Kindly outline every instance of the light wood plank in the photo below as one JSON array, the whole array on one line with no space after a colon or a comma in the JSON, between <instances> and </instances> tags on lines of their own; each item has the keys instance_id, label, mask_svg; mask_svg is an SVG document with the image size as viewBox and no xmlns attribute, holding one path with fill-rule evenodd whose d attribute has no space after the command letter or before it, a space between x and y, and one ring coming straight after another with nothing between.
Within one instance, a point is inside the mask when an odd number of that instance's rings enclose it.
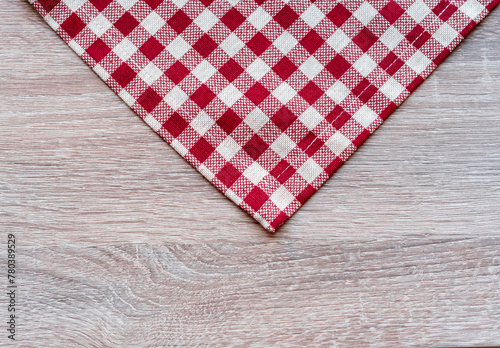
<instances>
[{"instance_id":1,"label":"light wood plank","mask_svg":"<svg viewBox=\"0 0 500 348\"><path fill-rule=\"evenodd\" d=\"M492 345L500 343L500 238L483 238L469 239L422 239L375 241L349 240L335 244L277 241L263 243L241 242L173 244L159 246L126 244L81 248L62 246L58 247L22 248L20 257L26 270L21 276L20 296L25 296L20 312L19 336L27 346L94 347L162 347L170 346L237 347L414 347Z\"/></svg>"}]
</instances>

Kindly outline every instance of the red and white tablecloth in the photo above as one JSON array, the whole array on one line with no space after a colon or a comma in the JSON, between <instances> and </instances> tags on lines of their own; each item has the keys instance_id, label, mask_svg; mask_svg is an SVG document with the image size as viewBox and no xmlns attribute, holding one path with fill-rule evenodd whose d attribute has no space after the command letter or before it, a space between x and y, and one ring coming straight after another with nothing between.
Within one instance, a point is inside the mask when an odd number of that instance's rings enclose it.
<instances>
[{"instance_id":1,"label":"red and white tablecloth","mask_svg":"<svg viewBox=\"0 0 500 348\"><path fill-rule=\"evenodd\" d=\"M156 132L207 179L235 203L244 209L270 231L274 231L311 197L320 187L458 44L500 1L495 0L231 0L36 0L31 2L47 22L92 69Z\"/></svg>"}]
</instances>

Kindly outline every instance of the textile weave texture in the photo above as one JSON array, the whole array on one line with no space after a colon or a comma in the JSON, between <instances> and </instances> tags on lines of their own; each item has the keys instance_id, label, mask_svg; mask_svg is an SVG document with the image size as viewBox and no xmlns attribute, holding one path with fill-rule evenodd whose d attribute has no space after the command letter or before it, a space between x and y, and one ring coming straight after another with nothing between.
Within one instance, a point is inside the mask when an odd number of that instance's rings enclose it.
<instances>
[{"instance_id":1,"label":"textile weave texture","mask_svg":"<svg viewBox=\"0 0 500 348\"><path fill-rule=\"evenodd\" d=\"M34 7L61 37L144 121L207 179L235 203L245 210L270 231L274 231L311 197L321 186L487 14L500 0L310 0L30 0Z\"/></svg>"}]
</instances>

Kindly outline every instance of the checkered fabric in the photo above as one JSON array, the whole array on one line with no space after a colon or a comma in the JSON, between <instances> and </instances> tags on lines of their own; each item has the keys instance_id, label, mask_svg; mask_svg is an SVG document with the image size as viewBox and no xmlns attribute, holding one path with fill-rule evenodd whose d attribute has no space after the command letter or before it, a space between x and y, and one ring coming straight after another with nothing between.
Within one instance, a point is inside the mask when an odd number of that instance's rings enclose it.
<instances>
[{"instance_id":1,"label":"checkered fabric","mask_svg":"<svg viewBox=\"0 0 500 348\"><path fill-rule=\"evenodd\" d=\"M273 231L286 221L347 159L392 112L436 67L464 37L500 0L168 0L30 0L48 23L71 47L145 122L224 194L254 217L269 231Z\"/></svg>"}]
</instances>

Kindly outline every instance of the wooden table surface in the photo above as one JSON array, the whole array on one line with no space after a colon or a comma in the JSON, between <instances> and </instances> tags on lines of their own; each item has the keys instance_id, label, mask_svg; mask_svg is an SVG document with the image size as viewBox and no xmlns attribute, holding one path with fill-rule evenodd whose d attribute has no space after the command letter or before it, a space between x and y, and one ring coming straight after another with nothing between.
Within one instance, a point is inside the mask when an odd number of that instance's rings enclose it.
<instances>
[{"instance_id":1,"label":"wooden table surface","mask_svg":"<svg viewBox=\"0 0 500 348\"><path fill-rule=\"evenodd\" d=\"M270 234L209 184L146 125L54 33L27 2L0 0L0 226L5 244L8 232L15 234L17 246L17 344L21 347L128 347L193 346L434 347L500 345L500 10L494 11L303 208L275 234ZM6 295L0 295L0 322L7 321ZM0 346L8 345L6 330L1 329ZM6 262L5 247L0 256L3 266Z\"/></svg>"}]
</instances>

